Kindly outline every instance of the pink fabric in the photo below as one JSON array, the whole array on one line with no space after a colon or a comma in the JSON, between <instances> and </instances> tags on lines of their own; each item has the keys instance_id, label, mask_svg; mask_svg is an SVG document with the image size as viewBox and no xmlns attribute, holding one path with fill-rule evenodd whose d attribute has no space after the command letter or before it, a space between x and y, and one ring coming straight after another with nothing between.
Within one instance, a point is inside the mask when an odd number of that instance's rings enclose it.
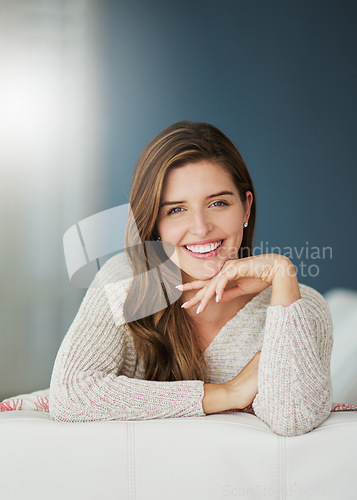
<instances>
[{"instance_id":1,"label":"pink fabric","mask_svg":"<svg viewBox=\"0 0 357 500\"><path fill-rule=\"evenodd\" d=\"M28 394L21 395L10 398L5 400L0 403L0 412L11 411L27 410L45 412L49 412L49 389L46 390L38 391Z\"/></svg>"},{"instance_id":2,"label":"pink fabric","mask_svg":"<svg viewBox=\"0 0 357 500\"><path fill-rule=\"evenodd\" d=\"M336 403L333 403L332 412L343 411L357 411L357 405L355 404Z\"/></svg>"}]
</instances>

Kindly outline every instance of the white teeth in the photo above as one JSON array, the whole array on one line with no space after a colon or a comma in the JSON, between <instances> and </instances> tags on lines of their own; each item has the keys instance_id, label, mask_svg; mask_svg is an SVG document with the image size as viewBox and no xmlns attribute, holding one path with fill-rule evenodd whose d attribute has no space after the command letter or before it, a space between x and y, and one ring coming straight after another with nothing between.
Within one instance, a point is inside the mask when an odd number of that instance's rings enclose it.
<instances>
[{"instance_id":1,"label":"white teeth","mask_svg":"<svg viewBox=\"0 0 357 500\"><path fill-rule=\"evenodd\" d=\"M185 247L192 252L197 253L207 253L212 251L219 247L222 244L223 240L219 241L221 242L214 243L207 245L186 245Z\"/></svg>"}]
</instances>

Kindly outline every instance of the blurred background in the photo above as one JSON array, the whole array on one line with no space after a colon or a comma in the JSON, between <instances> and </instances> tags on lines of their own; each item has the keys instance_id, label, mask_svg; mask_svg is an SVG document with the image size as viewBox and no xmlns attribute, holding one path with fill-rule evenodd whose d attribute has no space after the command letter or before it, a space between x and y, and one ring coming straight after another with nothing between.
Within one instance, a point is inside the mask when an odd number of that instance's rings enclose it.
<instances>
[{"instance_id":1,"label":"blurred background","mask_svg":"<svg viewBox=\"0 0 357 500\"><path fill-rule=\"evenodd\" d=\"M128 202L133 168L143 147L158 131L179 120L207 121L217 126L236 144L248 166L256 189L258 215L255 244L258 254L279 250L289 256L296 266L299 280L325 294L337 289L357 291L356 247L357 185L356 155L357 87L357 3L352 0L253 1L235 0L182 0L178 2L155 0L0 0L0 373L0 398L48 387L56 353L86 291L70 284L65 263L62 239L66 230L80 220L102 211Z\"/></svg>"}]
</instances>

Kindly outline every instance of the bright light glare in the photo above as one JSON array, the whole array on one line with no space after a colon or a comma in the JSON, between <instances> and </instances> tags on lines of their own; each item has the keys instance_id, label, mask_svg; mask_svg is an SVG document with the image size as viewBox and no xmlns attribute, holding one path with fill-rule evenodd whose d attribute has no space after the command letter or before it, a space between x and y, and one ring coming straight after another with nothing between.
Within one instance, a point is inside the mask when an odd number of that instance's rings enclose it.
<instances>
[{"instance_id":1,"label":"bright light glare","mask_svg":"<svg viewBox=\"0 0 357 500\"><path fill-rule=\"evenodd\" d=\"M3 77L0 82L0 107L1 111L0 124L2 153L7 156L16 154L18 160L20 155L35 153L42 149L46 149L52 144L58 130L61 117L61 111L60 72L47 67L46 63L39 61L35 64L24 63L20 57L15 57L10 60L2 60L2 72Z\"/></svg>"},{"instance_id":2,"label":"bright light glare","mask_svg":"<svg viewBox=\"0 0 357 500\"><path fill-rule=\"evenodd\" d=\"M6 3L6 9L0 1L0 173L16 186L19 173L25 189L29 187L28 182L33 182L37 186L61 186L61 190L81 182L81 190L94 180L89 177L97 174L98 164L97 160L100 114L96 79L96 58L90 49L90 41L95 40L95 31L90 28L90 2L77 0L50 2L53 8L48 9L42 0L34 0L30 3L16 0Z\"/></svg>"}]
</instances>

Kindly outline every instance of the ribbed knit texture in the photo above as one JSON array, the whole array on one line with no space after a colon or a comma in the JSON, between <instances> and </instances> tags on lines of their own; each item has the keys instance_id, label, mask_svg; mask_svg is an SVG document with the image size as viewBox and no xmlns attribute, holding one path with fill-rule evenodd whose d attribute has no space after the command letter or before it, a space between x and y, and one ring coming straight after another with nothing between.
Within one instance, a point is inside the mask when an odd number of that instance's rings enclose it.
<instances>
[{"instance_id":1,"label":"ribbed knit texture","mask_svg":"<svg viewBox=\"0 0 357 500\"><path fill-rule=\"evenodd\" d=\"M204 416L202 401L204 394L204 383L221 383L233 379L257 351L261 350L258 379L258 393L252 405L255 414L270 426L275 433L287 436L293 436L308 432L324 421L330 413L332 404L332 391L330 375L330 361L332 346L332 322L327 303L317 291L305 285L300 285L301 298L289 306L270 306L271 287L258 294L225 325L204 352L207 368L204 381L161 382L144 380L144 368L138 361L132 337L124 322L122 309L130 280L121 281L119 260L114 256L102 268L87 293L58 353L53 370L50 391L50 415L55 421L80 422L103 420L132 420L189 416Z\"/></svg>"}]
</instances>

